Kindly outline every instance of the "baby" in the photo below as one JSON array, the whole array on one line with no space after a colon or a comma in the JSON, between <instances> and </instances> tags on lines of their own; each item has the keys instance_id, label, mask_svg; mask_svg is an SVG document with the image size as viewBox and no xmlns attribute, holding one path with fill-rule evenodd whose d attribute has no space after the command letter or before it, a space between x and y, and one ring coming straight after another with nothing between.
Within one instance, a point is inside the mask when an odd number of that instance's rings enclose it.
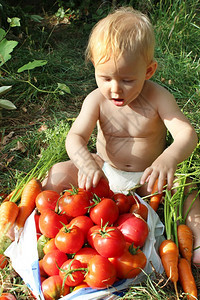
<instances>
[{"instance_id":1,"label":"baby","mask_svg":"<svg viewBox=\"0 0 200 300\"><path fill-rule=\"evenodd\" d=\"M130 8L120 8L98 22L92 31L86 52L87 59L91 61L94 67L96 81L98 88L91 92L84 101L80 113L70 129L66 139L66 150L71 160L54 165L44 183L44 189L51 189L60 192L72 185L87 189L96 186L101 177L107 177L110 187L115 192L124 192L138 185L137 193L142 196L151 193L154 183L158 178L158 189L161 193L165 182L170 190L173 186L174 174L178 164L190 156L197 144L197 136L194 129L179 108L172 94L164 88L150 80L157 68L157 63L154 59L154 50L155 42L153 28L147 16ZM200 242L199 232L200 228L200 202L198 197L188 217L188 223L192 229L195 237L195 247L199 246ZM96 125L98 130L96 144L97 153L93 154L89 152L87 145L90 137ZM172 145L166 147L166 135L168 129L173 139ZM200 250L196 250L193 261L200 264ZM187 206L195 196L195 192L188 197Z\"/></svg>"}]
</instances>

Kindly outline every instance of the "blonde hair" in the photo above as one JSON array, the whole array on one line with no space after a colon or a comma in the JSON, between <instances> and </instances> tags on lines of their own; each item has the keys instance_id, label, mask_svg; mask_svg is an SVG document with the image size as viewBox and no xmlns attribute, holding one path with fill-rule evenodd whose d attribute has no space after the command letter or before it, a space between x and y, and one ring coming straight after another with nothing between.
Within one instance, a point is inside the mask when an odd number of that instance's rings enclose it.
<instances>
[{"instance_id":1,"label":"blonde hair","mask_svg":"<svg viewBox=\"0 0 200 300\"><path fill-rule=\"evenodd\" d=\"M153 59L154 54L155 40L153 28L147 16L131 7L121 7L108 15L108 16L99 21L94 27L90 35L88 45L86 51L86 60L91 61L96 64L108 61L112 54L115 58L115 59L119 58L124 52L128 52L133 54L142 54L147 63L150 63Z\"/></svg>"}]
</instances>

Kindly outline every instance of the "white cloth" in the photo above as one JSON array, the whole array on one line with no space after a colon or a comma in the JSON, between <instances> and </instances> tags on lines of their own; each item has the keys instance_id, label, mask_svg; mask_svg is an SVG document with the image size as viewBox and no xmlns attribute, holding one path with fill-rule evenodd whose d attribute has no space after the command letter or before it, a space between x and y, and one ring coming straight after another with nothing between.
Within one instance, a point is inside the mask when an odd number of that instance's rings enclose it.
<instances>
[{"instance_id":1,"label":"white cloth","mask_svg":"<svg viewBox=\"0 0 200 300\"><path fill-rule=\"evenodd\" d=\"M113 167L109 164L106 162L104 162L102 169L107 178L109 182L110 189L115 193L121 193L119 192L126 194L128 193L128 190L132 189L137 185L139 184L143 172L129 172L120 170Z\"/></svg>"}]
</instances>

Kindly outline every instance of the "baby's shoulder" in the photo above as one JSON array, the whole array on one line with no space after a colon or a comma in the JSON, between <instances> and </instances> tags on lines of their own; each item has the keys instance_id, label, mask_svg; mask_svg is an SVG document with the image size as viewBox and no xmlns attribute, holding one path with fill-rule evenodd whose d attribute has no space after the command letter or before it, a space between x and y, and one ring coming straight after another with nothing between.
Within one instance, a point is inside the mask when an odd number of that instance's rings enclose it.
<instances>
[{"instance_id":1,"label":"baby's shoulder","mask_svg":"<svg viewBox=\"0 0 200 300\"><path fill-rule=\"evenodd\" d=\"M102 94L100 92L99 88L97 88L95 89L89 93L85 99L85 101L89 101L88 102L96 100L94 101L98 102L101 102L104 98Z\"/></svg>"},{"instance_id":2,"label":"baby's shoulder","mask_svg":"<svg viewBox=\"0 0 200 300\"><path fill-rule=\"evenodd\" d=\"M167 101L174 98L173 96L166 88L155 82L148 80L145 84L144 90L144 94L149 96L147 97L149 97L151 101L156 101L154 102L160 101L158 102L162 101L166 102Z\"/></svg>"},{"instance_id":3,"label":"baby's shoulder","mask_svg":"<svg viewBox=\"0 0 200 300\"><path fill-rule=\"evenodd\" d=\"M162 112L173 111L178 111L180 110L177 103L175 98L172 93L169 92L166 88L162 86L157 83L150 81L149 80L144 90L145 95L148 95L149 98L148 98L152 106L160 114L164 113Z\"/></svg>"},{"instance_id":4,"label":"baby's shoulder","mask_svg":"<svg viewBox=\"0 0 200 300\"><path fill-rule=\"evenodd\" d=\"M83 102L82 106L82 110L84 110L85 109L90 111L95 110L99 110L102 100L102 95L99 91L99 89L96 89L94 90L87 95Z\"/></svg>"}]
</instances>

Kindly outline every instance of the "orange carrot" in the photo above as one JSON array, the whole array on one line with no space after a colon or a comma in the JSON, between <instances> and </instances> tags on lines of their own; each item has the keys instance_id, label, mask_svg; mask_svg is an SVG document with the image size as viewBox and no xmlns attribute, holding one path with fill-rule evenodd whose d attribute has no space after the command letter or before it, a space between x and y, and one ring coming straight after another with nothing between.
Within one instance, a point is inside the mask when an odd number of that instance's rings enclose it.
<instances>
[{"instance_id":1,"label":"orange carrot","mask_svg":"<svg viewBox=\"0 0 200 300\"><path fill-rule=\"evenodd\" d=\"M19 206L19 213L16 220L16 224L18 228L19 229L23 227L25 223L26 220L35 208L35 200L38 194L42 191L42 187L40 181L34 178L33 178L26 184L22 192L21 196L21 200Z\"/></svg>"},{"instance_id":2,"label":"orange carrot","mask_svg":"<svg viewBox=\"0 0 200 300\"><path fill-rule=\"evenodd\" d=\"M0 232L1 234L5 234L14 223L17 217L19 210L19 209L16 203L8 201L4 202L3 202L0 207Z\"/></svg>"},{"instance_id":3,"label":"orange carrot","mask_svg":"<svg viewBox=\"0 0 200 300\"><path fill-rule=\"evenodd\" d=\"M153 187L152 194L154 194L155 194L155 195L152 195L150 198L149 205L155 210L153 211L157 211L158 208L161 200L163 196L163 193L160 193L156 194L158 191L158 179L156 179L156 180Z\"/></svg>"},{"instance_id":4,"label":"orange carrot","mask_svg":"<svg viewBox=\"0 0 200 300\"><path fill-rule=\"evenodd\" d=\"M179 281L182 287L184 292L189 294L188 296L187 294L187 299L192 300L197 299L197 288L194 277L193 276L191 266L187 259L183 258L180 258L179 261L178 265L179 277Z\"/></svg>"},{"instance_id":5,"label":"orange carrot","mask_svg":"<svg viewBox=\"0 0 200 300\"><path fill-rule=\"evenodd\" d=\"M11 200L12 201L12 199L10 198L14 197L12 196L16 194L16 198L15 201L12 202L15 202L20 198L20 188L18 191L15 189L7 195L4 199L3 202L10 201Z\"/></svg>"},{"instance_id":6,"label":"orange carrot","mask_svg":"<svg viewBox=\"0 0 200 300\"><path fill-rule=\"evenodd\" d=\"M177 245L173 241L168 239L169 240L165 240L160 244L159 251L159 252L163 266L163 267L168 278L173 282L176 294L178 299L177 283L178 279L178 261L179 253Z\"/></svg>"},{"instance_id":7,"label":"orange carrot","mask_svg":"<svg viewBox=\"0 0 200 300\"><path fill-rule=\"evenodd\" d=\"M13 236L12 232L13 226L19 211L19 209L16 203L8 201L7 202L3 202L0 207L0 253L3 254L5 250L6 250L13 240Z\"/></svg>"},{"instance_id":8,"label":"orange carrot","mask_svg":"<svg viewBox=\"0 0 200 300\"><path fill-rule=\"evenodd\" d=\"M193 253L193 234L191 230L188 226L184 224L180 224L179 226L178 224L177 230L178 240L179 250L182 256L183 257L187 259L190 264L191 264L191 261Z\"/></svg>"}]
</instances>

